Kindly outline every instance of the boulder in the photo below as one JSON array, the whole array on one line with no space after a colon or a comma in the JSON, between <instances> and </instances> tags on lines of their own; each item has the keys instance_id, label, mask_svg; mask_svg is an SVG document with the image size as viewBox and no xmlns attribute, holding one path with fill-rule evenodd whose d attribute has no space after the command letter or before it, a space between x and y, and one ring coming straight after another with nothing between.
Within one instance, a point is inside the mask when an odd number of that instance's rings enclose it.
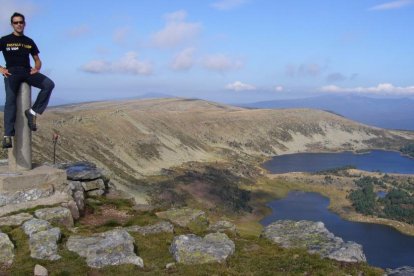
<instances>
[{"instance_id":1,"label":"boulder","mask_svg":"<svg viewBox=\"0 0 414 276\"><path fill-rule=\"evenodd\" d=\"M34 217L30 214L26 213L19 213L19 214L3 217L0 218L0 226L18 226L22 225L22 223L33 218Z\"/></svg>"},{"instance_id":2,"label":"boulder","mask_svg":"<svg viewBox=\"0 0 414 276\"><path fill-rule=\"evenodd\" d=\"M391 276L410 276L414 275L414 267L407 266L403 266L395 269L386 269L386 275Z\"/></svg>"},{"instance_id":3,"label":"boulder","mask_svg":"<svg viewBox=\"0 0 414 276\"><path fill-rule=\"evenodd\" d=\"M44 260L57 260L61 258L57 253L58 248L57 243L60 239L61 233L59 228L55 227L44 231L37 232L32 234L29 241L29 245L31 253L30 257Z\"/></svg>"},{"instance_id":4,"label":"boulder","mask_svg":"<svg viewBox=\"0 0 414 276\"><path fill-rule=\"evenodd\" d=\"M47 221L41 219L33 218L24 223L22 226L23 231L30 237L35 233L51 229L52 227L52 225Z\"/></svg>"},{"instance_id":5,"label":"boulder","mask_svg":"<svg viewBox=\"0 0 414 276\"><path fill-rule=\"evenodd\" d=\"M183 227L189 227L190 223L192 224L196 224L198 225L207 227L208 225L208 220L206 216L204 211L193 209L186 207L184 208L176 209L172 209L162 212L157 212L156 215L161 218L166 219L172 222L173 223Z\"/></svg>"},{"instance_id":6,"label":"boulder","mask_svg":"<svg viewBox=\"0 0 414 276\"><path fill-rule=\"evenodd\" d=\"M143 226L134 225L129 227L125 227L124 229L129 232L136 232L140 234L146 236L144 235L163 233L173 233L174 229L174 227L171 223L167 222L160 222L158 223L153 225Z\"/></svg>"},{"instance_id":7,"label":"boulder","mask_svg":"<svg viewBox=\"0 0 414 276\"><path fill-rule=\"evenodd\" d=\"M79 211L82 214L84 212L85 208L85 195L83 190L79 191L74 192L73 197L74 201L75 201Z\"/></svg>"},{"instance_id":8,"label":"boulder","mask_svg":"<svg viewBox=\"0 0 414 276\"><path fill-rule=\"evenodd\" d=\"M233 241L229 239L227 235L223 233L211 233L202 238L193 234L186 235L182 235L175 237L170 247L170 251L177 262L185 264L201 264L215 262L224 262L228 257L234 253L235 249L235 245Z\"/></svg>"},{"instance_id":9,"label":"boulder","mask_svg":"<svg viewBox=\"0 0 414 276\"><path fill-rule=\"evenodd\" d=\"M208 231L213 232L221 232L230 231L228 232L236 233L236 225L228 221L224 221L224 220L222 221L218 221L215 223L209 226Z\"/></svg>"},{"instance_id":10,"label":"boulder","mask_svg":"<svg viewBox=\"0 0 414 276\"><path fill-rule=\"evenodd\" d=\"M69 181L68 185L70 189L73 193L77 191L84 191L82 186L82 182L78 181Z\"/></svg>"},{"instance_id":11,"label":"boulder","mask_svg":"<svg viewBox=\"0 0 414 276\"><path fill-rule=\"evenodd\" d=\"M75 201L74 200L70 200L70 201L66 203L62 203L61 206L70 210L72 218L76 220L80 218L80 213L77 205Z\"/></svg>"},{"instance_id":12,"label":"boulder","mask_svg":"<svg viewBox=\"0 0 414 276\"><path fill-rule=\"evenodd\" d=\"M326 228L322 222L302 221L281 220L273 223L265 227L263 231L262 236L286 248L295 247L304 247L311 253L317 253L324 257L345 262L365 262L366 258L362 250L362 246L354 242L345 242L340 238L335 236L330 232Z\"/></svg>"},{"instance_id":13,"label":"boulder","mask_svg":"<svg viewBox=\"0 0 414 276\"><path fill-rule=\"evenodd\" d=\"M96 167L96 165L90 162L76 162L62 167L67 170L66 171L68 180L81 181L88 181L106 177L106 173L103 169L99 168Z\"/></svg>"},{"instance_id":14,"label":"boulder","mask_svg":"<svg viewBox=\"0 0 414 276\"><path fill-rule=\"evenodd\" d=\"M34 276L48 276L48 270L44 267L38 264L37 263L34 269Z\"/></svg>"},{"instance_id":15,"label":"boulder","mask_svg":"<svg viewBox=\"0 0 414 276\"><path fill-rule=\"evenodd\" d=\"M74 226L74 223L73 218L71 212L68 208L60 207L51 207L53 208L49 208L39 209L35 211L35 215L37 218L46 220L52 223L57 223L57 224L65 226L69 228Z\"/></svg>"},{"instance_id":16,"label":"boulder","mask_svg":"<svg viewBox=\"0 0 414 276\"><path fill-rule=\"evenodd\" d=\"M89 267L100 268L110 265L133 264L143 268L143 260L134 253L134 239L129 235L127 231L120 229L110 231L93 235L88 237L78 236L70 236L66 244L67 248L83 257L86 257L86 261Z\"/></svg>"},{"instance_id":17,"label":"boulder","mask_svg":"<svg viewBox=\"0 0 414 276\"><path fill-rule=\"evenodd\" d=\"M101 179L98 179L94 180L85 182L81 182L81 184L84 190L85 191L87 192L93 190L105 190L105 185L103 180Z\"/></svg>"},{"instance_id":18,"label":"boulder","mask_svg":"<svg viewBox=\"0 0 414 276\"><path fill-rule=\"evenodd\" d=\"M14 256L14 251L15 251L13 243L12 243L7 234L3 233L0 230L0 269L2 265L10 266L13 262Z\"/></svg>"}]
</instances>

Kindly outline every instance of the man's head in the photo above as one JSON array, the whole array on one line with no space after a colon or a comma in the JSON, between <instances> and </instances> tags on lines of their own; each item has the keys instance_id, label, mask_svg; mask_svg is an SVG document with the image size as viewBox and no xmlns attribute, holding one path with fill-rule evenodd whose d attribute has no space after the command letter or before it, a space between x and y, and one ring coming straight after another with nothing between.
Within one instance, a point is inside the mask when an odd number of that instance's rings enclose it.
<instances>
[{"instance_id":1,"label":"man's head","mask_svg":"<svg viewBox=\"0 0 414 276\"><path fill-rule=\"evenodd\" d=\"M25 25L25 19L24 15L16 12L11 16L11 24L14 30L14 33L18 35L24 34L23 33Z\"/></svg>"}]
</instances>

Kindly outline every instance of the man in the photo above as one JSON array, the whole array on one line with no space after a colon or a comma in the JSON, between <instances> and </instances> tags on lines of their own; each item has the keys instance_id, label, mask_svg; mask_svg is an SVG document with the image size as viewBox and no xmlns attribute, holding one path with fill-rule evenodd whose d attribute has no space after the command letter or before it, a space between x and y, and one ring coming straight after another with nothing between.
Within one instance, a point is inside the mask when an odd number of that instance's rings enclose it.
<instances>
[{"instance_id":1,"label":"man","mask_svg":"<svg viewBox=\"0 0 414 276\"><path fill-rule=\"evenodd\" d=\"M34 87L41 89L33 106L29 109L25 110L25 115L28 121L28 125L31 131L37 131L36 120L36 116L43 113L48 104L51 93L54 87L53 81L39 72L41 68L42 63L39 57L39 51L33 40L24 35L24 29L26 24L24 15L15 12L11 17L11 25L13 29L13 33L4 37L0 38L0 51L2 51L6 63L6 67L0 66L0 72L4 77L6 95L6 99L4 111L4 135L2 145L3 148L12 148L12 138L16 132L14 128L16 117L16 99L21 84L25 82ZM34 68L30 64L30 54L34 61Z\"/></svg>"}]
</instances>

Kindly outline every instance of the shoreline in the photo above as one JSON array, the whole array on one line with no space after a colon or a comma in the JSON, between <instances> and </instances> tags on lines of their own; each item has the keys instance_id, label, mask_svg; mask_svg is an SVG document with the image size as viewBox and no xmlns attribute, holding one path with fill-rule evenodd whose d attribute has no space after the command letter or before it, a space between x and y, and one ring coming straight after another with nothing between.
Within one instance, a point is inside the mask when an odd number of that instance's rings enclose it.
<instances>
[{"instance_id":1,"label":"shoreline","mask_svg":"<svg viewBox=\"0 0 414 276\"><path fill-rule=\"evenodd\" d=\"M314 184L310 185L305 183L291 183L281 178L281 175L277 174L267 174L266 176L274 186L270 188L270 190L279 189L278 191L270 191L269 195L273 198L264 202L264 207L267 207L266 204L274 200L280 199L286 196L290 191L316 192L328 198L329 202L328 210L338 215L343 219L350 221L358 222L379 224L388 226L406 235L414 237L414 225L398 221L377 217L363 215L352 210L352 206L346 197L347 192L343 190L340 190L334 187L330 187L330 189L326 189L327 187L321 184ZM267 215L263 213L263 216L256 222L260 222ZM281 184L277 181L284 182L284 187L277 187ZM294 175L299 173L290 173ZM344 209L348 209L350 211L345 211ZM260 185L259 183L258 187L260 190ZM276 196L272 196L273 193Z\"/></svg>"}]
</instances>

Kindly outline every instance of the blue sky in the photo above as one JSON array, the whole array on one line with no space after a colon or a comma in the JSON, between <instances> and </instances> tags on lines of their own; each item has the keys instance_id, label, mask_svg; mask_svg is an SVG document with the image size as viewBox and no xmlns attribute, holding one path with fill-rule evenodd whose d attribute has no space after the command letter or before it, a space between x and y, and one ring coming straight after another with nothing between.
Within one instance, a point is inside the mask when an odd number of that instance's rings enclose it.
<instances>
[{"instance_id":1,"label":"blue sky","mask_svg":"<svg viewBox=\"0 0 414 276\"><path fill-rule=\"evenodd\" d=\"M56 82L54 100L83 101L133 97L149 93L159 93L184 97L194 97L230 103L238 103L272 99L290 98L337 93L358 93L362 95L404 97L414 97L414 0L293 0L287 1L265 0L164 0L108 1L0 0L0 34L5 35L11 32L10 16L15 10L25 14L27 23L25 34L34 39L38 46L43 64L42 71ZM5 64L1 56L0 63Z\"/></svg>"}]
</instances>

